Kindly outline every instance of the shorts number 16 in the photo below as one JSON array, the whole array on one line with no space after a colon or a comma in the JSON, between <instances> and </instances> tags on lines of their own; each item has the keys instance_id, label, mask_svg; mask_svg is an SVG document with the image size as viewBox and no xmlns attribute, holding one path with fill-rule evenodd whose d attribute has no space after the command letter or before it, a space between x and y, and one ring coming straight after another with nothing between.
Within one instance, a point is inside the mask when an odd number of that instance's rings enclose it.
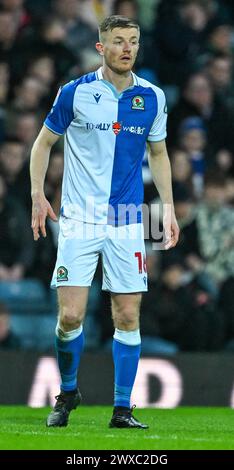
<instances>
[{"instance_id":1,"label":"shorts number 16","mask_svg":"<svg viewBox=\"0 0 234 470\"><path fill-rule=\"evenodd\" d=\"M140 252L135 252L135 257L137 258L138 264L138 270L140 275L142 272L143 269L145 273L147 272L146 263L146 259L145 255L144 255Z\"/></svg>"}]
</instances>

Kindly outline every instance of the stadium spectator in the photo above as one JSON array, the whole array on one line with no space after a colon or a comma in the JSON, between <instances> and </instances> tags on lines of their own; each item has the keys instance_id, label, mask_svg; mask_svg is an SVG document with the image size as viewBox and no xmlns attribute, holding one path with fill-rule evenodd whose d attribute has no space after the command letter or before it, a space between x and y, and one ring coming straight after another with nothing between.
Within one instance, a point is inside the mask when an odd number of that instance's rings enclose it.
<instances>
[{"instance_id":1,"label":"stadium spectator","mask_svg":"<svg viewBox=\"0 0 234 470\"><path fill-rule=\"evenodd\" d=\"M29 61L27 72L27 76L28 75L37 79L46 87L47 91L49 91L49 87L54 85L53 84L56 80L55 64L53 58L46 54L42 54L37 57Z\"/></svg>"},{"instance_id":2,"label":"stadium spectator","mask_svg":"<svg viewBox=\"0 0 234 470\"><path fill-rule=\"evenodd\" d=\"M207 143L207 138L206 131L203 120L198 117L189 117L182 121L179 130L180 147L186 152L187 157L191 164L192 172L193 191L195 196L199 199L202 195L203 191L203 182L205 170L207 165L205 151Z\"/></svg>"},{"instance_id":3,"label":"stadium spectator","mask_svg":"<svg viewBox=\"0 0 234 470\"><path fill-rule=\"evenodd\" d=\"M205 177L204 200L200 202L196 208L191 222L182 228L182 236L183 244L179 244L178 248L182 249L182 253L187 265L209 291L212 296L217 297L220 288L223 282L233 275L234 271L234 251L233 247L234 223L234 212L233 208L227 206L226 201L227 195L225 190L226 182L225 178L221 174L213 173L207 173Z\"/></svg>"},{"instance_id":4,"label":"stadium spectator","mask_svg":"<svg viewBox=\"0 0 234 470\"><path fill-rule=\"evenodd\" d=\"M25 147L23 143L19 139L12 137L8 137L0 147L0 171L4 179L7 186L8 193L8 197L15 197L16 199L21 196L23 190L24 193L25 189L20 187L19 176L23 168L26 156L25 153Z\"/></svg>"},{"instance_id":5,"label":"stadium spectator","mask_svg":"<svg viewBox=\"0 0 234 470\"><path fill-rule=\"evenodd\" d=\"M1 0L0 4L4 11L6 11L12 13L15 22L17 26L17 30L20 31L25 27L27 27L31 22L31 17L29 13L25 7L25 0Z\"/></svg>"},{"instance_id":6,"label":"stadium spectator","mask_svg":"<svg viewBox=\"0 0 234 470\"><path fill-rule=\"evenodd\" d=\"M203 44L204 32L209 20L209 13L204 2L199 2L195 0L181 2L176 2L172 5L167 3L161 8L158 20L156 24L154 35L155 37L154 58L154 62L156 62L157 70L160 82L164 84L181 85L184 81L186 77L194 71L194 67L197 61L198 55L202 50Z\"/></svg>"},{"instance_id":7,"label":"stadium spectator","mask_svg":"<svg viewBox=\"0 0 234 470\"><path fill-rule=\"evenodd\" d=\"M81 1L83 0L78 0L78 6L79 16L82 21L86 24L89 24L97 36L97 29L98 25L102 22L105 17L113 13L113 9L112 5L114 0L89 0Z\"/></svg>"},{"instance_id":8,"label":"stadium spectator","mask_svg":"<svg viewBox=\"0 0 234 470\"><path fill-rule=\"evenodd\" d=\"M66 43L66 28L62 20L52 14L53 15L48 15L40 22L40 26L31 34L30 42L31 48L25 51L26 46L29 39L26 36L21 42L19 52L26 68L29 62L35 59L35 57L45 55L50 57L54 62L56 71L57 79L61 82L69 71L70 68L77 64L79 51L76 50L76 55Z\"/></svg>"},{"instance_id":9,"label":"stadium spectator","mask_svg":"<svg viewBox=\"0 0 234 470\"><path fill-rule=\"evenodd\" d=\"M35 77L25 76L21 83L20 83L15 87L13 99L11 103L11 108L13 111L31 111L40 113L42 105L42 101L46 94L47 90L43 83L36 78Z\"/></svg>"},{"instance_id":10,"label":"stadium spectator","mask_svg":"<svg viewBox=\"0 0 234 470\"><path fill-rule=\"evenodd\" d=\"M13 11L9 10L5 10L0 5L0 56L2 61L9 63L11 72L12 79L18 78L22 64L23 55L28 54L29 48L24 45L24 50L20 47L21 43L21 33L19 29L20 25L18 21L16 21L15 16Z\"/></svg>"},{"instance_id":11,"label":"stadium spectator","mask_svg":"<svg viewBox=\"0 0 234 470\"><path fill-rule=\"evenodd\" d=\"M12 330L10 324L10 313L6 305L1 302L0 303L0 350L16 350L21 348L21 342L19 337Z\"/></svg>"},{"instance_id":12,"label":"stadium spectator","mask_svg":"<svg viewBox=\"0 0 234 470\"><path fill-rule=\"evenodd\" d=\"M113 10L113 14L122 16L126 16L135 20L138 20L138 4L136 0L114 0L112 7Z\"/></svg>"},{"instance_id":13,"label":"stadium spectator","mask_svg":"<svg viewBox=\"0 0 234 470\"><path fill-rule=\"evenodd\" d=\"M19 280L25 277L33 262L34 258L34 246L30 231L30 220L27 215L24 208L19 201L8 198L6 186L2 176L0 176L0 224L1 228L0 235L0 280L15 281Z\"/></svg>"},{"instance_id":14,"label":"stadium spectator","mask_svg":"<svg viewBox=\"0 0 234 470\"><path fill-rule=\"evenodd\" d=\"M178 184L183 184L187 189L192 196L193 194L192 171L192 167L190 159L185 151L178 148L176 148L172 150L171 149L170 154L172 169L172 179L174 188Z\"/></svg>"},{"instance_id":15,"label":"stadium spectator","mask_svg":"<svg viewBox=\"0 0 234 470\"><path fill-rule=\"evenodd\" d=\"M5 54L9 54L13 53L13 48L14 48L17 35L17 24L15 23L13 14L4 10L0 8L0 52L2 56L2 58Z\"/></svg>"},{"instance_id":16,"label":"stadium spectator","mask_svg":"<svg viewBox=\"0 0 234 470\"><path fill-rule=\"evenodd\" d=\"M23 142L25 146L25 150L27 154L30 150L34 139L38 131L39 121L39 116L36 114L28 111L24 111L16 114L12 117L12 121L7 124L7 129L13 129L14 134L19 140Z\"/></svg>"},{"instance_id":17,"label":"stadium spectator","mask_svg":"<svg viewBox=\"0 0 234 470\"><path fill-rule=\"evenodd\" d=\"M54 14L60 19L66 32L66 36L65 40L66 44L77 58L79 61L79 56L80 50L88 47L92 49L97 40L96 23L94 27L89 23L85 20L81 18L81 13L82 7L83 2L79 0L68 0L66 3L62 0L54 0L53 3ZM89 18L91 13L89 9Z\"/></svg>"},{"instance_id":18,"label":"stadium spectator","mask_svg":"<svg viewBox=\"0 0 234 470\"><path fill-rule=\"evenodd\" d=\"M227 55L233 55L233 42L232 44L233 27L230 22L225 19L220 17L216 17L210 22L206 31L207 43L207 51L214 54L219 53Z\"/></svg>"},{"instance_id":19,"label":"stadium spectator","mask_svg":"<svg viewBox=\"0 0 234 470\"><path fill-rule=\"evenodd\" d=\"M212 162L214 153L221 149L226 148L232 151L234 144L233 145L234 122L232 116L226 106L215 99L209 79L204 73L197 73L190 76L182 91L181 97L179 101L172 110L169 115L168 126L168 137L169 145L173 147L177 141L179 135L178 130L183 119L193 116L197 116L203 119L207 133L207 137L209 144L207 156ZM222 119L224 115L226 119ZM216 132L218 128L220 132Z\"/></svg>"},{"instance_id":20,"label":"stadium spectator","mask_svg":"<svg viewBox=\"0 0 234 470\"><path fill-rule=\"evenodd\" d=\"M207 73L209 78L216 97L220 100L219 101L225 104L229 110L229 111L233 113L234 100L233 81L233 56L220 53L216 53L218 54L211 56L206 67Z\"/></svg>"},{"instance_id":21,"label":"stadium spectator","mask_svg":"<svg viewBox=\"0 0 234 470\"><path fill-rule=\"evenodd\" d=\"M233 153L226 149L221 149L215 154L214 161L214 166L218 172L220 172L225 176L230 177L234 175L234 158Z\"/></svg>"},{"instance_id":22,"label":"stadium spectator","mask_svg":"<svg viewBox=\"0 0 234 470\"><path fill-rule=\"evenodd\" d=\"M223 319L214 302L206 289L200 285L197 279L192 277L190 273L185 268L181 259L182 258L170 254L162 258L163 262L161 268L162 272L161 279L161 283L158 284L154 302L155 312L155 316L158 320L160 328L160 335L164 338L177 344L180 350L187 351L206 351L219 350L223 347L224 335Z\"/></svg>"}]
</instances>

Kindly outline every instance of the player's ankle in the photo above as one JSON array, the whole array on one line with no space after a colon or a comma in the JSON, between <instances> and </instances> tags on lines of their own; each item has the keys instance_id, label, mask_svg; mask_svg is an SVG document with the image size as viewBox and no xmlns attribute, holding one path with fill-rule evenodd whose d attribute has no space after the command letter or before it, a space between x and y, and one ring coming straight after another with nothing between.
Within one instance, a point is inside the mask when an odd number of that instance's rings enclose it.
<instances>
[{"instance_id":1,"label":"player's ankle","mask_svg":"<svg viewBox=\"0 0 234 470\"><path fill-rule=\"evenodd\" d=\"M120 412L129 412L130 410L130 408L129 407L119 406L115 406L113 410L113 412L114 414Z\"/></svg>"}]
</instances>

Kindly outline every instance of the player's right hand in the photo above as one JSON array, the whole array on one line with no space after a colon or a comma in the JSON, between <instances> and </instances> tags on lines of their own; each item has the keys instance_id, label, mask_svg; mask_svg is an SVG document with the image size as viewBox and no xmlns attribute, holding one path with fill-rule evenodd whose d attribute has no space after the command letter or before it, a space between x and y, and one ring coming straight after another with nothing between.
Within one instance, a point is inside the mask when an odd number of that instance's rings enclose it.
<instances>
[{"instance_id":1,"label":"player's right hand","mask_svg":"<svg viewBox=\"0 0 234 470\"><path fill-rule=\"evenodd\" d=\"M44 238L46 236L46 231L45 224L47 216L54 221L58 220L56 215L53 210L48 200L46 199L44 194L37 194L32 196L32 218L31 227L33 231L33 237L36 242L40 237L40 232Z\"/></svg>"}]
</instances>

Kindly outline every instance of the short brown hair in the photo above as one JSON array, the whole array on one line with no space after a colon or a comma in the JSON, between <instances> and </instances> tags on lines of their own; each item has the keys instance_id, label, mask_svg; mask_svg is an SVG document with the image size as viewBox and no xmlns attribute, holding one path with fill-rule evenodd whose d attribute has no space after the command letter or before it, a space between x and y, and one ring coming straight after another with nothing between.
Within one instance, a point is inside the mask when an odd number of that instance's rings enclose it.
<instances>
[{"instance_id":1,"label":"short brown hair","mask_svg":"<svg viewBox=\"0 0 234 470\"><path fill-rule=\"evenodd\" d=\"M135 20L124 16L117 15L113 15L104 19L100 25L99 26L99 37L101 37L102 33L106 32L111 31L115 28L129 28L133 27L136 28L139 32L140 28L138 24Z\"/></svg>"}]
</instances>

